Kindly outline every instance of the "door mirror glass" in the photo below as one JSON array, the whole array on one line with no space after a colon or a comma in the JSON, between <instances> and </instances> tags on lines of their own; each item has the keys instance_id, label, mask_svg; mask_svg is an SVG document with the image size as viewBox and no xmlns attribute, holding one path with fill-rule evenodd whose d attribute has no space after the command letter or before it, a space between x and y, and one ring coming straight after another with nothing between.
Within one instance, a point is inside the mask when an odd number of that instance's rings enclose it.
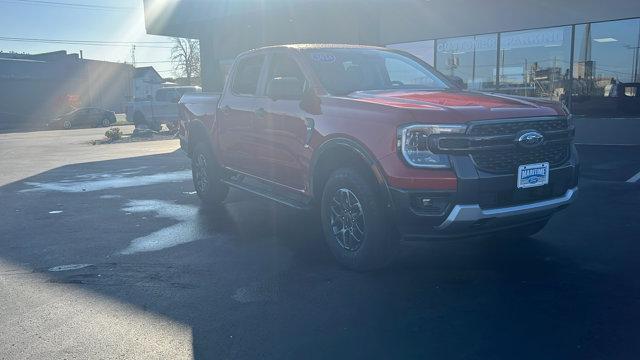
<instances>
[{"instance_id":1,"label":"door mirror glass","mask_svg":"<svg viewBox=\"0 0 640 360\"><path fill-rule=\"evenodd\" d=\"M287 100L301 100L303 95L303 83L298 79L294 77L277 77L270 80L267 86L266 95L274 100L282 99Z\"/></svg>"}]
</instances>

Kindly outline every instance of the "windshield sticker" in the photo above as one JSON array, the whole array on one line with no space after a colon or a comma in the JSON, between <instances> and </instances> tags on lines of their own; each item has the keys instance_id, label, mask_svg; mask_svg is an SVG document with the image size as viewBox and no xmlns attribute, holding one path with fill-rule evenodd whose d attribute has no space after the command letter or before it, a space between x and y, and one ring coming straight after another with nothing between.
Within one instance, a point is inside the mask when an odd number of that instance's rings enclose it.
<instances>
[{"instance_id":1,"label":"windshield sticker","mask_svg":"<svg viewBox=\"0 0 640 360\"><path fill-rule=\"evenodd\" d=\"M325 63L334 63L336 60L336 56L332 54L328 53L311 53L311 58L313 61Z\"/></svg>"}]
</instances>

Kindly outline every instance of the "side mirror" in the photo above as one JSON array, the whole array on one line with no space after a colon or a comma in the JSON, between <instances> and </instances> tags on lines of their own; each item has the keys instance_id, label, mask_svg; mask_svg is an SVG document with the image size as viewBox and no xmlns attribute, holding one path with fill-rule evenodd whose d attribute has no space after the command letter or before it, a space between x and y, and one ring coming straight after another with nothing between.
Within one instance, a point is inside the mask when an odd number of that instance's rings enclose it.
<instances>
[{"instance_id":1,"label":"side mirror","mask_svg":"<svg viewBox=\"0 0 640 360\"><path fill-rule=\"evenodd\" d=\"M302 99L300 103L300 108L310 114L317 115L321 115L321 98L317 94L314 88L308 88L304 93Z\"/></svg>"},{"instance_id":2,"label":"side mirror","mask_svg":"<svg viewBox=\"0 0 640 360\"><path fill-rule=\"evenodd\" d=\"M267 83L266 95L270 98L274 100L282 99L285 100L301 100L303 96L303 86L302 82L298 79L294 77L278 77L270 80L268 84Z\"/></svg>"}]
</instances>

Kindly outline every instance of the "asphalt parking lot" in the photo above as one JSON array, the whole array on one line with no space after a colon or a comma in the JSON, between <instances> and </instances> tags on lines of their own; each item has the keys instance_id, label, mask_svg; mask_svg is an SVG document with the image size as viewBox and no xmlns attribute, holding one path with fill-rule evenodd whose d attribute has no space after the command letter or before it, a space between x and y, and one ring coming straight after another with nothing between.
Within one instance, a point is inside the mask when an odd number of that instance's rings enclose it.
<instances>
[{"instance_id":1,"label":"asphalt parking lot","mask_svg":"<svg viewBox=\"0 0 640 360\"><path fill-rule=\"evenodd\" d=\"M96 134L89 130L0 135L0 240L0 358L46 359L161 358L234 359L257 358L326 359L635 359L640 353L640 182L626 182L640 170L640 149L633 147L609 148L582 147L583 175L578 202L557 215L536 237L502 239L406 244L400 257L390 268L370 273L354 273L337 266L322 243L315 218L235 191L218 212L201 209L192 185L188 158L177 149L177 140L92 146L85 142Z\"/></svg>"}]
</instances>

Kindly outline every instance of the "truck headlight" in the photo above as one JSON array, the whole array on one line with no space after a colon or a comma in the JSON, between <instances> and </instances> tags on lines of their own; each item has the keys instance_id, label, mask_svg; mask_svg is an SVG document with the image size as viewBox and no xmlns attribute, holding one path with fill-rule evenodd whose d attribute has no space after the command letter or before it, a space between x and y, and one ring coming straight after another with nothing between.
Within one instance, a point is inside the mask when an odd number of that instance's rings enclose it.
<instances>
[{"instance_id":1,"label":"truck headlight","mask_svg":"<svg viewBox=\"0 0 640 360\"><path fill-rule=\"evenodd\" d=\"M438 154L434 154L429 150L428 141L429 136L433 134L462 133L466 132L466 125L410 125L398 128L398 150L408 164L414 167L425 168L449 168L450 166L448 155Z\"/></svg>"}]
</instances>

